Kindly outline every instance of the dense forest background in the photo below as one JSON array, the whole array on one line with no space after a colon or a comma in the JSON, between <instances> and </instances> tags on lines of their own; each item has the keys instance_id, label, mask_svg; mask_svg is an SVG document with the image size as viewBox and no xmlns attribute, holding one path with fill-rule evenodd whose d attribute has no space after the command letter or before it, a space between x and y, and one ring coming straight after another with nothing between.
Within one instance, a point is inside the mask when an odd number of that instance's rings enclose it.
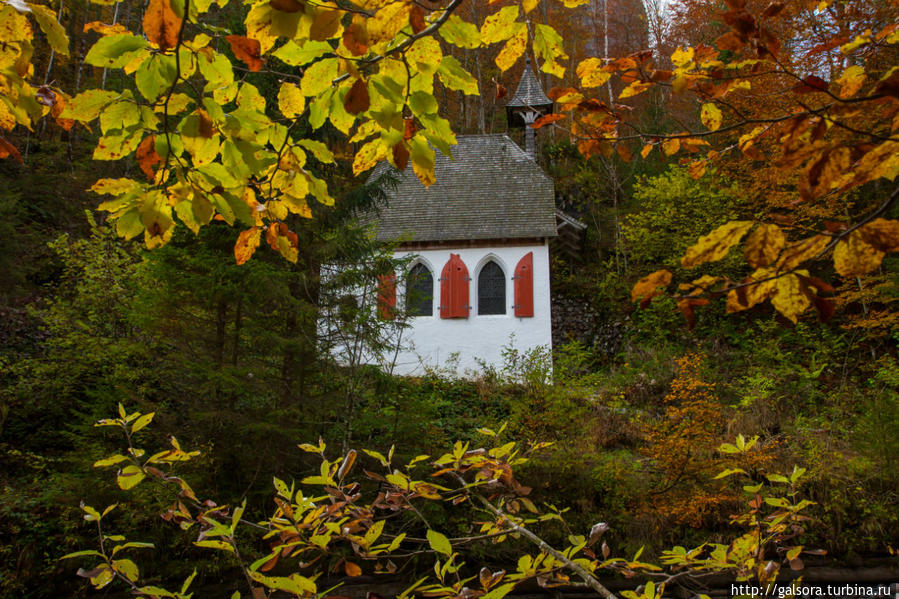
<instances>
[{"instance_id":1,"label":"dense forest background","mask_svg":"<svg viewBox=\"0 0 899 599\"><path fill-rule=\"evenodd\" d=\"M805 544L827 549L830 561L855 565L893 554L899 540L899 338L897 258L889 257L871 275L839 279L837 311L824 323L809 313L794 323L764 305L730 315L722 301L703 307L688 324L671 299L659 298L641 310L630 300L633 283L656 269L682 270L680 256L701 235L728 221L777 214L796 192L796 183L743 156L719 163L698 179L663 153L583 157L563 130L539 130L540 163L555 180L558 206L589 225L582 252L555 252L552 264L552 293L576 301L597 318L587 334L554 348L554 355L520 354L510 341L507 364L455 381L435 372L416 378L394 378L374 368L336 359L315 323L324 310L341 314L342 333L369 345L382 344L385 332L370 302L349 305L341 298L380 271L391 248L374 246L353 216L384 201L384 181L368 184L351 173L354 146L327 125L313 134L336 151L337 163L318 167L338 201L334 207L312 205L313 219L293 218L300 245L296 264L268 251L237 267L232 254L238 231L216 222L196 234L179 225L169 245L150 251L119 238L98 212L96 196L86 191L97 178L136 173L137 161L97 162L91 159L100 132L42 121L30 132L20 128L10 137L23 158L0 163L0 595L23 597L77 596L77 582L61 555L90 544L92 531L80 517L79 504L141 504L115 523L158 545L146 576L180 580L199 564L201 584L210 584L236 576L234 566L178 537L158 516L169 499L150 486L126 495L90 467L120 441L92 423L115 413L117 404L157 414L147 442L162 445L169 434L204 453L188 470L199 494L246 502L249 513L269 510L271 478L300 479L319 465L295 445L320 438L338 448L362 446L407 457L437 453L456 440L482 442L480 428L503 426L507 437L555 443L519 475L533 487L533 501L565 510L570 529L585 531L600 518L610 525L609 539L627 553L723 538L741 490L728 479L712 480L728 462L716 449L739 434L761 436L757 469L808 467L805 496L817 503ZM679 45L710 43L723 31L714 2L614 0L589 3L564 17L543 3L541 18L565 34L571 65L595 53L618 56L650 48L662 64ZM99 20L136 30L142 10L137 0L107 6L67 0L58 7L71 42L71 57L56 56L40 44L34 61L37 78L74 92L87 86L118 90L131 84L118 73L84 64L83 56L97 34L85 25ZM452 49L458 59L477 79L480 95L466 96L438 85L434 93L456 133L506 132L504 105L520 77L521 65L501 74L494 62L496 49ZM631 109L648 127L674 131L695 118L695 105L658 87L634 100ZM427 516L448 530L464 533L472 524L448 506ZM278 74L264 71L245 74L264 94L277 94ZM241 7L230 5L217 14L222 27L241 29ZM350 264L342 278L322 280L321 264ZM502 565L512 554L486 548L482 560ZM476 20L488 4L476 0L459 9ZM858 202L881 191L874 185L856 191ZM547 524L546 538L565 537ZM813 45L814 22L802 36ZM546 88L566 85L546 75ZM727 259L717 272L737 270Z\"/></svg>"}]
</instances>

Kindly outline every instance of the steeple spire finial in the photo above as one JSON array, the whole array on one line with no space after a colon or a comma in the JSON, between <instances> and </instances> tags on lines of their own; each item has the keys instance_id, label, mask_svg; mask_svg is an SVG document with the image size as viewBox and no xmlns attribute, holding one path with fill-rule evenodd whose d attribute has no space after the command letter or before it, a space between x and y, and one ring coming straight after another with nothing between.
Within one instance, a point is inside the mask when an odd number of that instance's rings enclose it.
<instances>
[{"instance_id":1,"label":"steeple spire finial","mask_svg":"<svg viewBox=\"0 0 899 599\"><path fill-rule=\"evenodd\" d=\"M552 100L546 96L540 83L532 70L530 57L527 57L524 69L515 94L506 106L507 116L507 121L510 127L525 127L525 152L533 158L535 154L535 130L530 126L541 116L552 113L554 104Z\"/></svg>"}]
</instances>

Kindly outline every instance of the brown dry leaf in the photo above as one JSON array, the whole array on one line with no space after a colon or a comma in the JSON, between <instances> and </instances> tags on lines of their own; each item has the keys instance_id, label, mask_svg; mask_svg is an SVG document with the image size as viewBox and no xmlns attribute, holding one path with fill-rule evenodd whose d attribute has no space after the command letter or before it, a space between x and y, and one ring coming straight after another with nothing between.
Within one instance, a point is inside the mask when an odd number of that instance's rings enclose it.
<instances>
[{"instance_id":1,"label":"brown dry leaf","mask_svg":"<svg viewBox=\"0 0 899 599\"><path fill-rule=\"evenodd\" d=\"M425 16L422 7L416 4L412 8L410 12L409 21L413 31L413 34L417 34L426 28Z\"/></svg>"},{"instance_id":2,"label":"brown dry leaf","mask_svg":"<svg viewBox=\"0 0 899 599\"><path fill-rule=\"evenodd\" d=\"M688 173L691 178L695 179L699 179L705 174L707 166L707 160L697 160L692 162L688 166Z\"/></svg>"},{"instance_id":3,"label":"brown dry leaf","mask_svg":"<svg viewBox=\"0 0 899 599\"><path fill-rule=\"evenodd\" d=\"M719 260L723 258L733 246L737 244L749 230L753 223L749 221L731 221L719 227L707 235L699 238L696 244L688 248L680 263L686 268L692 268L698 265Z\"/></svg>"},{"instance_id":4,"label":"brown dry leaf","mask_svg":"<svg viewBox=\"0 0 899 599\"><path fill-rule=\"evenodd\" d=\"M776 265L778 271L788 271L793 269L802 263L818 256L828 245L830 238L823 235L815 235L815 236L790 244L783 252Z\"/></svg>"},{"instance_id":5,"label":"brown dry leaf","mask_svg":"<svg viewBox=\"0 0 899 599\"><path fill-rule=\"evenodd\" d=\"M368 37L367 32L361 24L353 22L345 30L343 36L343 42L345 47L355 56L361 56L367 53L368 49Z\"/></svg>"},{"instance_id":6,"label":"brown dry leaf","mask_svg":"<svg viewBox=\"0 0 899 599\"><path fill-rule=\"evenodd\" d=\"M664 269L655 272L639 280L634 286L632 290L632 301L636 302L641 300L641 306L647 305L651 299L661 293L660 289L668 286L672 279L672 273Z\"/></svg>"},{"instance_id":7,"label":"brown dry leaf","mask_svg":"<svg viewBox=\"0 0 899 599\"><path fill-rule=\"evenodd\" d=\"M324 41L333 37L338 33L340 26L340 19L343 14L340 10L331 10L320 7L316 9L314 20L310 29L310 38L314 41Z\"/></svg>"},{"instance_id":8,"label":"brown dry leaf","mask_svg":"<svg viewBox=\"0 0 899 599\"><path fill-rule=\"evenodd\" d=\"M887 253L895 252L899 251L899 220L890 220L878 218L861 227L858 231L862 238L869 244L878 250Z\"/></svg>"},{"instance_id":9,"label":"brown dry leaf","mask_svg":"<svg viewBox=\"0 0 899 599\"><path fill-rule=\"evenodd\" d=\"M149 41L156 44L164 51L176 47L182 21L171 8L169 0L149 0L149 4L143 18L143 28Z\"/></svg>"},{"instance_id":10,"label":"brown dry leaf","mask_svg":"<svg viewBox=\"0 0 899 599\"><path fill-rule=\"evenodd\" d=\"M840 241L835 247L833 255L834 265L837 273L844 277L859 276L872 272L880 266L885 253L871 245L865 240L860 232L856 230Z\"/></svg>"},{"instance_id":11,"label":"brown dry leaf","mask_svg":"<svg viewBox=\"0 0 899 599\"><path fill-rule=\"evenodd\" d=\"M744 245L744 256L750 267L757 268L768 266L776 260L786 243L786 237L780 228L774 224L762 224L749 235Z\"/></svg>"},{"instance_id":12,"label":"brown dry leaf","mask_svg":"<svg viewBox=\"0 0 899 599\"><path fill-rule=\"evenodd\" d=\"M393 146L392 150L394 166L400 171L404 171L407 167L410 154L409 151L404 142L399 142Z\"/></svg>"},{"instance_id":13,"label":"brown dry leaf","mask_svg":"<svg viewBox=\"0 0 899 599\"><path fill-rule=\"evenodd\" d=\"M225 37L230 45L235 57L248 65L249 70L255 72L260 70L264 63L260 56L261 49L260 42L257 40L235 35L229 35Z\"/></svg>"},{"instance_id":14,"label":"brown dry leaf","mask_svg":"<svg viewBox=\"0 0 899 599\"><path fill-rule=\"evenodd\" d=\"M359 114L369 109L370 101L367 82L362 79L356 79L346 96L344 100L344 108L350 114Z\"/></svg>"}]
</instances>

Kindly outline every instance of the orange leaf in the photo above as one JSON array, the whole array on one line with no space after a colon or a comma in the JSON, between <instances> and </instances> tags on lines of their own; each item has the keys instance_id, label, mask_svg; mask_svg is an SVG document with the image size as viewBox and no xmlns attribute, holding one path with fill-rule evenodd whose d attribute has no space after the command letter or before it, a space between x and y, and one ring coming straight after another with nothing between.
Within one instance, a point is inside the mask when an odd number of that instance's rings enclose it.
<instances>
[{"instance_id":1,"label":"orange leaf","mask_svg":"<svg viewBox=\"0 0 899 599\"><path fill-rule=\"evenodd\" d=\"M346 561L344 563L344 569L347 575L351 577L359 577L362 573L361 567L352 562Z\"/></svg>"},{"instance_id":2,"label":"orange leaf","mask_svg":"<svg viewBox=\"0 0 899 599\"><path fill-rule=\"evenodd\" d=\"M0 159L7 158L5 157L11 156L16 159L20 163L22 163L21 155L15 146L14 146L5 139L0 136Z\"/></svg>"},{"instance_id":3,"label":"orange leaf","mask_svg":"<svg viewBox=\"0 0 899 599\"><path fill-rule=\"evenodd\" d=\"M367 83L362 79L357 79L354 83L344 99L344 108L350 114L357 114L367 111L370 105L370 100Z\"/></svg>"},{"instance_id":4,"label":"orange leaf","mask_svg":"<svg viewBox=\"0 0 899 599\"><path fill-rule=\"evenodd\" d=\"M169 0L150 0L143 19L143 28L149 41L158 45L164 51L177 46L179 33L182 25L182 19L178 17L172 9Z\"/></svg>"},{"instance_id":5,"label":"orange leaf","mask_svg":"<svg viewBox=\"0 0 899 599\"><path fill-rule=\"evenodd\" d=\"M130 33L126 27L120 24L110 25L97 21L84 24L83 32L95 31L104 36L124 34Z\"/></svg>"},{"instance_id":6,"label":"orange leaf","mask_svg":"<svg viewBox=\"0 0 899 599\"><path fill-rule=\"evenodd\" d=\"M248 65L250 71L256 72L260 70L264 63L260 56L261 46L258 40L236 35L229 35L225 37L230 45L235 57L244 62Z\"/></svg>"},{"instance_id":7,"label":"orange leaf","mask_svg":"<svg viewBox=\"0 0 899 599\"><path fill-rule=\"evenodd\" d=\"M538 129L546 125L559 120L566 118L566 115L562 114L547 114L537 119L531 126L533 129Z\"/></svg>"},{"instance_id":8,"label":"orange leaf","mask_svg":"<svg viewBox=\"0 0 899 599\"><path fill-rule=\"evenodd\" d=\"M150 135L141 142L136 151L136 155L139 166L146 175L149 180L153 181L155 177L155 173L153 166L161 162L161 157L155 152L155 135Z\"/></svg>"},{"instance_id":9,"label":"orange leaf","mask_svg":"<svg viewBox=\"0 0 899 599\"><path fill-rule=\"evenodd\" d=\"M643 278L635 284L632 290L632 301L636 302L641 300L641 307L645 307L651 299L661 293L660 289L668 286L672 279L672 274L667 270L659 270Z\"/></svg>"},{"instance_id":10,"label":"orange leaf","mask_svg":"<svg viewBox=\"0 0 899 599\"><path fill-rule=\"evenodd\" d=\"M258 247L260 242L261 232L261 228L254 226L247 230L243 231L239 234L238 239L234 247L234 252L237 264L242 265L250 258Z\"/></svg>"}]
</instances>

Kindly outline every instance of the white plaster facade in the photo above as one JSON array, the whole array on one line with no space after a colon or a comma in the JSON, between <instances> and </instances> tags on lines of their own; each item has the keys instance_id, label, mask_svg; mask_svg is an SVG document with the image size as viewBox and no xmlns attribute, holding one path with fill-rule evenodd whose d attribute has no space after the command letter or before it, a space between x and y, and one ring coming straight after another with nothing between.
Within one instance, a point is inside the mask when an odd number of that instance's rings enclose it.
<instances>
[{"instance_id":1,"label":"white plaster facade","mask_svg":"<svg viewBox=\"0 0 899 599\"><path fill-rule=\"evenodd\" d=\"M539 244L427 249L396 252L395 257L404 260L412 257L409 268L420 262L428 267L433 277L434 285L432 316L408 317L409 327L403 332L393 371L402 375L419 375L430 369L445 371L453 367L459 376L480 372L484 363L501 369L503 365L502 349L511 343L520 353L541 347L551 350L550 280L548 243ZM469 287L470 315L466 318L440 318L440 272L449 259L451 253L458 254L467 267L470 278ZM506 314L478 315L478 277L483 266L492 259L504 271L506 284ZM513 308L514 300L513 275L516 264L529 252L533 252L533 317L515 317ZM405 306L405 289L402 283L403 277L400 273L397 286L397 306Z\"/></svg>"}]
</instances>

